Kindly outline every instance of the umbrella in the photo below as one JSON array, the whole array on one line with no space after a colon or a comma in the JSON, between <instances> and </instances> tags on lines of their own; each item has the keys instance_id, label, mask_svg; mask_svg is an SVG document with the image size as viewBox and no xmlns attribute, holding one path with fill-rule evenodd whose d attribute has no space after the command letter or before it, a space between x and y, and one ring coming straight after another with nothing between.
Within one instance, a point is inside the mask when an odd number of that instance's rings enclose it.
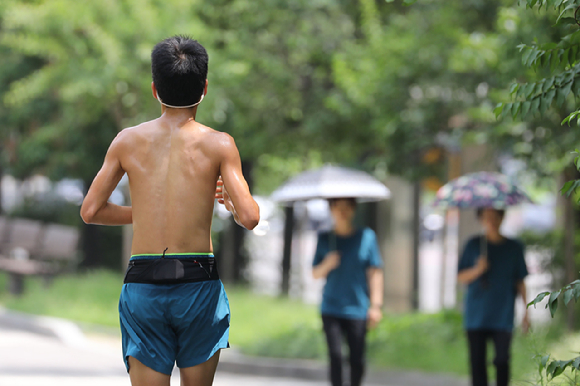
<instances>
[{"instance_id":1,"label":"umbrella","mask_svg":"<svg viewBox=\"0 0 580 386\"><path fill-rule=\"evenodd\" d=\"M500 173L494 172L477 172L462 176L451 181L438 190L433 206L443 208L489 208L502 209L523 203L533 203L526 193L513 184L508 177ZM482 255L487 256L487 239L484 231L481 240L481 251ZM487 284L487 275L484 275L484 284Z\"/></svg>"},{"instance_id":2,"label":"umbrella","mask_svg":"<svg viewBox=\"0 0 580 386\"><path fill-rule=\"evenodd\" d=\"M523 203L533 203L526 193L513 184L508 177L500 173L494 172L477 172L462 176L449 182L438 190L433 206L444 208L454 207L459 208L489 208L502 209Z\"/></svg>"},{"instance_id":3,"label":"umbrella","mask_svg":"<svg viewBox=\"0 0 580 386\"><path fill-rule=\"evenodd\" d=\"M384 184L369 174L364 172L348 168L329 165L325 165L324 167L304 172L292 178L276 190L271 197L274 201L281 202L287 202L302 201L320 198L325 199L351 197L359 199L361 201L379 201L390 197L390 191Z\"/></svg>"}]
</instances>

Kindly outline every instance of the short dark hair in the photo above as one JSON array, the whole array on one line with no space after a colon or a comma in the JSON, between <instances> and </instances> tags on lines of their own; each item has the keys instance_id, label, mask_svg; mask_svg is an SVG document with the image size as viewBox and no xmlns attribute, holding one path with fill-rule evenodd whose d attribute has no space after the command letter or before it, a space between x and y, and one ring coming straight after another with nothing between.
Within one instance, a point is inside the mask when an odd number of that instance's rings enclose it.
<instances>
[{"instance_id":1,"label":"short dark hair","mask_svg":"<svg viewBox=\"0 0 580 386\"><path fill-rule=\"evenodd\" d=\"M329 205L330 207L334 206L337 202L343 200L343 201L347 201L350 205L353 208L357 206L357 203L356 198L348 197L344 197L346 198L334 198L328 199Z\"/></svg>"},{"instance_id":2,"label":"short dark hair","mask_svg":"<svg viewBox=\"0 0 580 386\"><path fill-rule=\"evenodd\" d=\"M501 219L503 219L505 215L505 210L503 209L488 208L480 207L481 208L477 208L476 213L478 219L481 219L484 210L487 209L492 209L497 212L500 216Z\"/></svg>"},{"instance_id":3,"label":"short dark hair","mask_svg":"<svg viewBox=\"0 0 580 386\"><path fill-rule=\"evenodd\" d=\"M187 36L177 35L162 41L153 48L151 56L152 77L159 97L165 104L176 106L188 106L199 101L204 91L208 70L208 55L205 49L201 44Z\"/></svg>"}]
</instances>

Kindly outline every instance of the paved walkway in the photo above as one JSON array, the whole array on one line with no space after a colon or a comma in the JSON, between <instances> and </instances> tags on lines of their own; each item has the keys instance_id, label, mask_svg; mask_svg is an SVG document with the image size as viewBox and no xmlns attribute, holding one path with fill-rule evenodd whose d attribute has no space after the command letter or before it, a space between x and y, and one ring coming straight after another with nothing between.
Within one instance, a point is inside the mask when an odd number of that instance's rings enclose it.
<instances>
[{"instance_id":1,"label":"paved walkway","mask_svg":"<svg viewBox=\"0 0 580 386\"><path fill-rule=\"evenodd\" d=\"M0 329L0 386L82 386L130 386L129 378L122 363L119 347L115 347L109 342L101 342L90 339L87 344L77 346L65 344L55 338L24 331ZM224 372L218 370L214 386L322 386L327 384L323 381L310 381L288 378L277 378L235 374ZM179 385L179 377L176 371L170 385L175 386Z\"/></svg>"},{"instance_id":2,"label":"paved walkway","mask_svg":"<svg viewBox=\"0 0 580 386\"><path fill-rule=\"evenodd\" d=\"M70 322L58 319L31 316L7 311L0 308L0 386L79 386L131 386L123 363L119 338L106 335L93 335L85 336L76 325ZM325 367L318 362L245 357L230 349L223 351L214 386L328 386ZM370 371L365 386L465 386L466 382L453 377L426 374L393 371L382 373ZM179 375L177 369L172 378L172 386L179 386Z\"/></svg>"}]
</instances>

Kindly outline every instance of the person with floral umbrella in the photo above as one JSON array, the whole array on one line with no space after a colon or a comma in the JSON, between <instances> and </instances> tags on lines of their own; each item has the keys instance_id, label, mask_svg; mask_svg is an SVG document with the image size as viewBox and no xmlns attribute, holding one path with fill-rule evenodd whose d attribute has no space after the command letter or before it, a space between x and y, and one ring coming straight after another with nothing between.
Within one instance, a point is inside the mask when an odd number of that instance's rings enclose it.
<instances>
[{"instance_id":1,"label":"person with floral umbrella","mask_svg":"<svg viewBox=\"0 0 580 386\"><path fill-rule=\"evenodd\" d=\"M509 385L510 369L510 349L514 325L514 309L516 299L519 295L526 306L526 288L524 280L528 273L524 257L524 246L520 241L502 236L500 229L507 207L531 201L527 195L508 180L506 176L496 173L481 172L464 176L450 182L439 190L435 204L437 206L463 208L477 208L477 216L483 227L483 235L471 238L465 245L458 264L458 281L467 286L464 311L464 325L468 341L472 386L488 386L487 361L487 342L491 339L495 348L495 357L493 363L496 369L496 386L505 386ZM527 308L521 325L524 333L530 328Z\"/></svg>"}]
</instances>

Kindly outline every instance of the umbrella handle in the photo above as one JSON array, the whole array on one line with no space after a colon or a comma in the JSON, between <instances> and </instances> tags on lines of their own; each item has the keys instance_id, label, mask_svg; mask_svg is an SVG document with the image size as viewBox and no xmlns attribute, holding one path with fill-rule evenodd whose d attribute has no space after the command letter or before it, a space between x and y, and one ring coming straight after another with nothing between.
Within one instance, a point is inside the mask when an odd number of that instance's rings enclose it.
<instances>
[{"instance_id":1,"label":"umbrella handle","mask_svg":"<svg viewBox=\"0 0 580 386\"><path fill-rule=\"evenodd\" d=\"M333 230L331 230L329 236L329 246L330 252L337 251L337 244L336 235Z\"/></svg>"},{"instance_id":2,"label":"umbrella handle","mask_svg":"<svg viewBox=\"0 0 580 386\"><path fill-rule=\"evenodd\" d=\"M490 266L489 265L490 263L488 257L488 247L487 238L486 234L484 229L484 231L480 240L480 256L485 257L487 260L488 266L488 270L481 276L483 287L487 289L489 282L489 270Z\"/></svg>"}]
</instances>

